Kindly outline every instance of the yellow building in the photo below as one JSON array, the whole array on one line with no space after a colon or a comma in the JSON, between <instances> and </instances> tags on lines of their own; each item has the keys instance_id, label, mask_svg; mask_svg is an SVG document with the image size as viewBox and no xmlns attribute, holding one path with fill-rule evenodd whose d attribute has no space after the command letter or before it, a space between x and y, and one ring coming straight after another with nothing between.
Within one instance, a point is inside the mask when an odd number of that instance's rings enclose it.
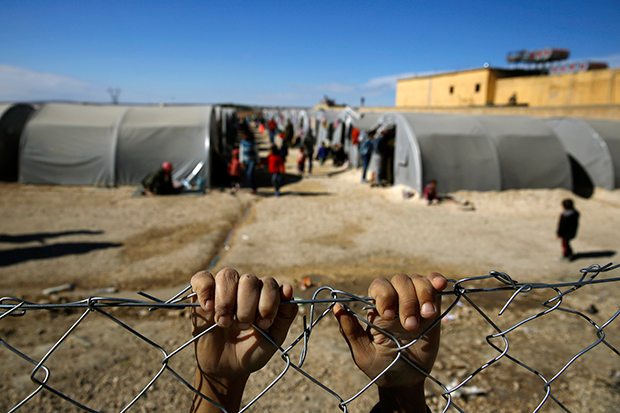
<instances>
[{"instance_id":1,"label":"yellow building","mask_svg":"<svg viewBox=\"0 0 620 413\"><path fill-rule=\"evenodd\" d=\"M488 68L471 70L398 80L396 92L396 107L455 107L498 106L509 105L512 97L516 98L516 104L532 107L553 107L611 105L620 105L620 70L616 69L611 70L603 69L557 75L537 74L531 76L531 71Z\"/></svg>"}]
</instances>

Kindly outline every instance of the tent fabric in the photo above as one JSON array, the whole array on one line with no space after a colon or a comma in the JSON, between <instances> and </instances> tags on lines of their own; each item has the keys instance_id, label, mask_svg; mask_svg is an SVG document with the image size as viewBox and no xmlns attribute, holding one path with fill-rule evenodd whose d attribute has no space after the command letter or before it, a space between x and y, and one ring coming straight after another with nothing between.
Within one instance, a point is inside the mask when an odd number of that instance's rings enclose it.
<instances>
[{"instance_id":1,"label":"tent fabric","mask_svg":"<svg viewBox=\"0 0 620 413\"><path fill-rule=\"evenodd\" d=\"M561 188L572 189L572 184L570 169L570 164L561 142L551 129L545 122L537 118L522 116L502 116L480 115L475 117L483 126L495 143L501 169L501 190L528 188Z\"/></svg>"},{"instance_id":2,"label":"tent fabric","mask_svg":"<svg viewBox=\"0 0 620 413\"><path fill-rule=\"evenodd\" d=\"M68 185L137 185L150 172L166 161L173 162L175 179L190 180L200 175L204 176L207 186L210 182L210 166L211 138L214 134L213 110L212 106L177 106L167 107L104 105L85 105L50 103L44 105L29 121L23 134L19 181L23 183Z\"/></svg>"},{"instance_id":3,"label":"tent fabric","mask_svg":"<svg viewBox=\"0 0 620 413\"><path fill-rule=\"evenodd\" d=\"M375 112L362 112L359 119L352 118L353 125L360 131L365 132L372 130L377 124L378 119L383 115L383 113Z\"/></svg>"},{"instance_id":4,"label":"tent fabric","mask_svg":"<svg viewBox=\"0 0 620 413\"><path fill-rule=\"evenodd\" d=\"M483 116L391 112L384 115L377 121L381 126L395 126L395 159L393 167L394 184L405 184L421 193L425 184L432 179L437 180L439 192L451 192L461 190L474 190L481 191L524 188L561 188L571 189L570 165L558 138L536 119L524 117L499 117L489 119ZM528 147L543 153L531 154ZM526 161L529 155L536 161ZM544 160L542 165L538 165L540 159Z\"/></svg>"},{"instance_id":5,"label":"tent fabric","mask_svg":"<svg viewBox=\"0 0 620 413\"><path fill-rule=\"evenodd\" d=\"M201 170L208 186L211 178L209 172L212 129L213 108L209 106L167 106L163 107L133 107L128 110L119 129L116 172L117 172L116 185L136 185L150 172L166 161L172 162L174 168L173 178L180 180L185 179L192 180Z\"/></svg>"},{"instance_id":6,"label":"tent fabric","mask_svg":"<svg viewBox=\"0 0 620 413\"><path fill-rule=\"evenodd\" d=\"M393 124L396 128L394 172L394 183L407 185L422 194L425 183L434 178L437 182L439 192L450 192L464 189L469 190L500 190L501 186L499 161L493 144L479 124L469 116L455 115L410 113L394 113L384 115L378 123L385 124Z\"/></svg>"},{"instance_id":7,"label":"tent fabric","mask_svg":"<svg viewBox=\"0 0 620 413\"><path fill-rule=\"evenodd\" d=\"M620 188L620 122L604 120L565 118L553 118L546 121L559 137L569 153L586 171L595 186L609 190Z\"/></svg>"},{"instance_id":8,"label":"tent fabric","mask_svg":"<svg viewBox=\"0 0 620 413\"><path fill-rule=\"evenodd\" d=\"M109 186L115 183L114 171L117 129L123 115L128 109L123 106L92 106L51 103L45 105L29 120L22 137L19 176L20 183L72 185L100 185Z\"/></svg>"},{"instance_id":9,"label":"tent fabric","mask_svg":"<svg viewBox=\"0 0 620 413\"><path fill-rule=\"evenodd\" d=\"M591 125L589 120L570 118L552 118L545 121L552 128L563 144L568 154L582 166L595 186L601 188L609 190L615 189L620 182L620 172L618 164L620 160L620 146L617 145L620 141L620 123L607 121L594 121L601 134ZM615 162L611 152L616 143L616 158L618 162ZM610 137L605 140L604 136Z\"/></svg>"}]
</instances>

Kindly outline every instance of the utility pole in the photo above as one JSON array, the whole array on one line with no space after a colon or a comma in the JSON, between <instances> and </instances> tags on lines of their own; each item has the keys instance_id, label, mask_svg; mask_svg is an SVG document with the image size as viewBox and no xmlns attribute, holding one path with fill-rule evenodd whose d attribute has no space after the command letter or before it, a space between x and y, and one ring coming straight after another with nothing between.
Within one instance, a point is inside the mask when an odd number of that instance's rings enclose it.
<instances>
[{"instance_id":1,"label":"utility pole","mask_svg":"<svg viewBox=\"0 0 620 413\"><path fill-rule=\"evenodd\" d=\"M118 104L119 98L121 91L121 89L119 88L108 88L108 92L110 95L113 104Z\"/></svg>"}]
</instances>

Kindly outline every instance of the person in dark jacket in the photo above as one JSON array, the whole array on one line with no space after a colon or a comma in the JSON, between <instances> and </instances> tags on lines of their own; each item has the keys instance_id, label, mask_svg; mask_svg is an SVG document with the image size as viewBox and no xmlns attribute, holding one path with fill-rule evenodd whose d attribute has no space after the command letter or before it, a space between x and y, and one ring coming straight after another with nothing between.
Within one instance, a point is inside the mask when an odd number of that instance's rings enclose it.
<instances>
[{"instance_id":1,"label":"person in dark jacket","mask_svg":"<svg viewBox=\"0 0 620 413\"><path fill-rule=\"evenodd\" d=\"M172 195L181 193L183 186L175 186L172 177L173 165L169 162L164 162L161 167L147 175L142 181L142 185L144 188L144 194L149 195Z\"/></svg>"},{"instance_id":2,"label":"person in dark jacket","mask_svg":"<svg viewBox=\"0 0 620 413\"><path fill-rule=\"evenodd\" d=\"M557 232L557 236L562 239L563 257L565 259L571 259L574 254L570 245L570 240L574 239L577 233L579 222L579 212L574 207L573 201L570 199L566 199L562 201L563 211L560 216Z\"/></svg>"}]
</instances>

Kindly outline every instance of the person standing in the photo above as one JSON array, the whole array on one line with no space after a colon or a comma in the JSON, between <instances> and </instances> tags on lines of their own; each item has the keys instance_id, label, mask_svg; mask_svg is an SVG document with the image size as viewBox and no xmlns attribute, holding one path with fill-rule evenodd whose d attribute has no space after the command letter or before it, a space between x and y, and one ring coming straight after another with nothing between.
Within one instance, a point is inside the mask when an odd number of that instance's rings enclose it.
<instances>
[{"instance_id":1,"label":"person standing","mask_svg":"<svg viewBox=\"0 0 620 413\"><path fill-rule=\"evenodd\" d=\"M294 128L292 123L290 119L288 119L286 123L286 124L284 132L284 137L283 141L287 146L291 146L293 142L294 132Z\"/></svg>"},{"instance_id":2,"label":"person standing","mask_svg":"<svg viewBox=\"0 0 620 413\"><path fill-rule=\"evenodd\" d=\"M255 142L252 136L244 132L242 135L240 158L240 163L244 166L248 185L251 189L251 194L256 194L257 187L254 178L254 172L258 160L258 156L256 148Z\"/></svg>"},{"instance_id":3,"label":"person standing","mask_svg":"<svg viewBox=\"0 0 620 413\"><path fill-rule=\"evenodd\" d=\"M570 260L573 256L573 251L570 245L570 241L576 237L579 223L579 212L574 207L574 202L570 199L565 199L562 201L563 211L560 215L557 231L557 236L562 239L563 259Z\"/></svg>"},{"instance_id":4,"label":"person standing","mask_svg":"<svg viewBox=\"0 0 620 413\"><path fill-rule=\"evenodd\" d=\"M275 134L277 130L277 125L274 119L275 118L271 118L267 125L268 132L270 141L270 145L274 145L275 143Z\"/></svg>"},{"instance_id":5,"label":"person standing","mask_svg":"<svg viewBox=\"0 0 620 413\"><path fill-rule=\"evenodd\" d=\"M284 162L282 158L279 153L277 146L273 145L270 150L270 154L268 157L268 169L272 179L272 183L275 191L273 196L279 196L282 183L282 177L285 171L285 167Z\"/></svg>"},{"instance_id":6,"label":"person standing","mask_svg":"<svg viewBox=\"0 0 620 413\"><path fill-rule=\"evenodd\" d=\"M308 173L311 174L312 172L312 160L314 152L315 139L310 130L308 130L304 135L301 143L301 147L304 153L305 157L308 162ZM303 168L302 171L303 173Z\"/></svg>"},{"instance_id":7,"label":"person standing","mask_svg":"<svg viewBox=\"0 0 620 413\"><path fill-rule=\"evenodd\" d=\"M383 156L385 145L385 139L384 132L378 132L378 136L374 139L373 144L373 150L371 160L371 186L375 187L381 185L381 172L382 168Z\"/></svg>"},{"instance_id":8,"label":"person standing","mask_svg":"<svg viewBox=\"0 0 620 413\"><path fill-rule=\"evenodd\" d=\"M239 158L239 150L240 149L236 148L232 150L232 156L231 160L228 165L228 173L230 177L232 186L231 194L235 194L240 187L241 165Z\"/></svg>"},{"instance_id":9,"label":"person standing","mask_svg":"<svg viewBox=\"0 0 620 413\"><path fill-rule=\"evenodd\" d=\"M373 149L374 132L372 131L367 134L366 138L361 141L360 146L360 156L362 161L363 169L361 182L364 183L368 182L366 179L367 172L370 161L372 155Z\"/></svg>"}]
</instances>

